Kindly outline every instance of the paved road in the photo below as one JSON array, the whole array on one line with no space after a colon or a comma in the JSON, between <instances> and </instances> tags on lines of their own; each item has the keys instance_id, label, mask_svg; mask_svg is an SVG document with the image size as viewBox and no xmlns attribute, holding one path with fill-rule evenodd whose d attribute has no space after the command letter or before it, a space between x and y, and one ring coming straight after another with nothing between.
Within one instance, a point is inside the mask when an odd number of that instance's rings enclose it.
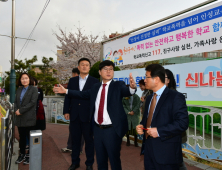
<instances>
[{"instance_id":1,"label":"paved road","mask_svg":"<svg viewBox=\"0 0 222 170\"><path fill-rule=\"evenodd\" d=\"M66 145L68 137L68 126L66 125L47 124L47 128L43 133L43 155L42 170L68 170L69 167L71 163L71 157L69 153L62 153L60 149L67 146ZM125 142L122 142L121 158L122 162L122 169L125 170L143 170L143 162L139 154L140 154L140 147L135 147L132 145L128 147ZM81 161L80 168L77 169L80 170L85 170L85 166L84 162L86 161L86 156L84 152L80 157ZM29 165L27 165L19 164L19 170L27 170L29 169ZM187 165L188 169L189 170L200 170L202 169L196 167ZM19 136L16 127L16 138L19 139ZM94 165L94 169L96 170L97 169L96 162Z\"/></svg>"}]
</instances>

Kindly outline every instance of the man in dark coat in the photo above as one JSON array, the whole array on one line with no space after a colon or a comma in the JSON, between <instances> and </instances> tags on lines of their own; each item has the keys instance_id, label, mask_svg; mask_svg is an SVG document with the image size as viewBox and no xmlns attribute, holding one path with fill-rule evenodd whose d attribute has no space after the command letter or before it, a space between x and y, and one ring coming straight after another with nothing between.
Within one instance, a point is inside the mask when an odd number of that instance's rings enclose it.
<instances>
[{"instance_id":1,"label":"man in dark coat","mask_svg":"<svg viewBox=\"0 0 222 170\"><path fill-rule=\"evenodd\" d=\"M94 84L90 90L82 92L75 90L65 89L60 84L60 87L54 87L54 93L65 93L71 97L85 99L90 99L90 114L89 119L92 120L93 126L94 137L98 170L108 170L108 159L110 160L111 168L114 170L122 170L121 165L120 154L122 139L128 130L128 126L127 117L122 104L122 98L130 96L136 92L136 85L131 73L130 76L130 87L126 87L125 83L121 81L113 81L114 71L114 62L108 60L102 61L99 66L99 73L102 79L102 83Z\"/></svg>"},{"instance_id":2,"label":"man in dark coat","mask_svg":"<svg viewBox=\"0 0 222 170\"><path fill-rule=\"evenodd\" d=\"M156 170L178 170L179 166L182 162L181 133L187 130L189 122L187 108L185 99L184 95L174 90L169 89L165 84L165 70L161 65L157 64L152 64L146 67L146 77L145 81L146 89L152 90L153 94L148 96L146 99L145 111L141 123L137 127L137 131L139 135L144 134L144 138L143 142L142 153L144 153L144 160L145 170L155 169Z\"/></svg>"},{"instance_id":3,"label":"man in dark coat","mask_svg":"<svg viewBox=\"0 0 222 170\"><path fill-rule=\"evenodd\" d=\"M87 159L85 163L87 168L87 170L92 170L92 166L94 162L94 143L92 131L90 127L90 121L89 117L90 111L90 100L86 99L73 98L67 95L66 95L64 103L64 107L63 112L64 116L68 121L70 118L70 130L72 141L72 164L69 169L70 170L74 170L79 167L80 163L80 157L79 159L82 134L85 140L85 150ZM80 75L72 78L70 78L68 85L68 89L73 90L82 91L86 91L90 89L91 89L92 85L93 85L99 82L99 80L93 77L89 76L89 72L91 64L89 59L85 58L81 58L78 62L78 68L80 72Z\"/></svg>"}]
</instances>

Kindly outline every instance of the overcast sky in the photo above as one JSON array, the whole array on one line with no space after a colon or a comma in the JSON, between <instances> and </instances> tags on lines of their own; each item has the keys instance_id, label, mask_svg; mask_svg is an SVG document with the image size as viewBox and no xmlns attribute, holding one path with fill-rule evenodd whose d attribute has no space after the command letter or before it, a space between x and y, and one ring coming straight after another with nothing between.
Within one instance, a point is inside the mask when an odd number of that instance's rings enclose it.
<instances>
[{"instance_id":1,"label":"overcast sky","mask_svg":"<svg viewBox=\"0 0 222 170\"><path fill-rule=\"evenodd\" d=\"M74 25L79 26L77 25L84 26L85 33L90 34L90 32L95 35L99 34L101 36L105 33L107 36L113 32L120 32L118 33L126 32L170 15L203 2L203 0L126 0L51 0L38 24L32 37L35 41L30 41L22 56L17 57L19 52L26 41L22 39L16 39L15 49L15 57L20 59L31 58L35 55L39 58L37 63L41 63L42 56L56 58L55 53L57 49L56 46L59 43L53 34L53 31L58 32L57 24L68 31L75 31ZM45 4L46 0L16 0L16 36L27 38L36 23ZM0 2L0 34L7 35L11 35L11 0L4 2ZM2 65L4 71L10 70L11 48L11 38L0 36L0 65Z\"/></svg>"}]
</instances>

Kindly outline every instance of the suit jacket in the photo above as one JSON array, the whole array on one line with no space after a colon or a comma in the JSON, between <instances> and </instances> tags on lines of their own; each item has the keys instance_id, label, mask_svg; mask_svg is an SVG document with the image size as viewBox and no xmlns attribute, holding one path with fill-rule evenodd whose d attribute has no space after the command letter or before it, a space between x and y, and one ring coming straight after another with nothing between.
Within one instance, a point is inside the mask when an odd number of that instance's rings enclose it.
<instances>
[{"instance_id":1,"label":"suit jacket","mask_svg":"<svg viewBox=\"0 0 222 170\"><path fill-rule=\"evenodd\" d=\"M182 162L181 134L183 132L188 128L189 121L186 103L184 95L176 91L170 89L166 87L161 96L156 106L152 120L151 127L156 127L160 137L155 138L151 138L152 142L154 155L157 163L162 164L177 164ZM148 114L148 108L152 98L152 95L149 95L146 100L146 105L145 110L141 124L146 127L147 118ZM144 145L143 145L141 154L143 153ZM144 144L146 139L144 138Z\"/></svg>"},{"instance_id":2,"label":"suit jacket","mask_svg":"<svg viewBox=\"0 0 222 170\"><path fill-rule=\"evenodd\" d=\"M20 97L23 87L19 87L16 92L16 95L14 103L14 111L17 111L19 108L19 111L21 115L15 117L15 125L19 127L24 127L35 126L36 122L36 106L38 95L38 89L35 87L31 85L30 85L27 90L20 105Z\"/></svg>"},{"instance_id":3,"label":"suit jacket","mask_svg":"<svg viewBox=\"0 0 222 170\"><path fill-rule=\"evenodd\" d=\"M182 139L181 144L182 142L182 144L187 142L187 134L185 130L181 135ZM177 89L171 88L169 89L175 90Z\"/></svg>"},{"instance_id":4,"label":"suit jacket","mask_svg":"<svg viewBox=\"0 0 222 170\"><path fill-rule=\"evenodd\" d=\"M125 97L131 96L131 94L129 88L130 87L126 87L125 83L121 81L111 81L111 82L109 86L107 100L107 110L111 120L113 126L118 136L122 138L126 133L128 129L127 117L122 104L122 98ZM93 121L94 123L94 120L95 104L98 92L102 84L103 83L98 83L93 85L91 89L87 91L82 91L82 92L74 90L68 90L68 96L78 98L86 99L90 99L90 112L89 119Z\"/></svg>"},{"instance_id":5,"label":"suit jacket","mask_svg":"<svg viewBox=\"0 0 222 170\"><path fill-rule=\"evenodd\" d=\"M132 123L132 128L135 129L137 128L135 127L139 124L140 116L140 97L136 94L133 95L133 99L132 110L130 107L130 99L123 98L122 102L123 104L124 109L127 116L129 130L131 130L131 125ZM132 112L130 111L134 111L134 115L129 115L128 112Z\"/></svg>"},{"instance_id":6,"label":"suit jacket","mask_svg":"<svg viewBox=\"0 0 222 170\"><path fill-rule=\"evenodd\" d=\"M66 95L65 98L63 112L63 114L68 113L70 114L70 121L74 121L79 115L81 121L83 122L87 122L89 121L90 103L89 99L82 99L74 97L73 98ZM70 78L67 89L72 90L76 90L80 91L79 86L79 76L71 78ZM88 77L82 91L86 91L90 89L91 89L92 85L99 83L99 80L91 76L88 76Z\"/></svg>"}]
</instances>

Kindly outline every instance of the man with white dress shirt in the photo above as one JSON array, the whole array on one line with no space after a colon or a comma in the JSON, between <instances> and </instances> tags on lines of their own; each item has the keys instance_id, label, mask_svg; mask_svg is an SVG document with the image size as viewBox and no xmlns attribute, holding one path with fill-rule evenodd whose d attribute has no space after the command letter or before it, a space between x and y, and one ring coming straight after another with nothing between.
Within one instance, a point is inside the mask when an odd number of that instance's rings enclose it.
<instances>
[{"instance_id":1,"label":"man with white dress shirt","mask_svg":"<svg viewBox=\"0 0 222 170\"><path fill-rule=\"evenodd\" d=\"M89 116L90 116L90 100L86 99L73 98L66 95L64 103L63 113L65 118L68 120L70 119L70 127L69 125L72 142L72 155L71 153L72 160L72 164L69 168L69 170L73 170L77 169L80 165L80 157L79 157L81 150L80 151L82 136L84 137L85 143L86 162L85 162L87 170L92 170L92 168L94 161L94 143L92 130L91 128ZM99 80L93 77L89 76L90 64L91 66L90 60L86 58L81 58L78 62L78 68L80 72L79 76L74 77L70 79L68 85L68 89L82 91L86 91L90 89L94 84L99 83Z\"/></svg>"},{"instance_id":2,"label":"man with white dress shirt","mask_svg":"<svg viewBox=\"0 0 222 170\"><path fill-rule=\"evenodd\" d=\"M72 152L72 143L71 134L69 133L68 141L67 142L67 146L66 148L62 148L61 151L65 153L69 153ZM73 68L72 71L72 77L76 77L80 75L80 72L78 68L76 67L77 68ZM83 152L84 139L82 135L80 150L81 155ZM82 77L84 74L84 70L83 73L81 69Z\"/></svg>"},{"instance_id":3,"label":"man with white dress shirt","mask_svg":"<svg viewBox=\"0 0 222 170\"><path fill-rule=\"evenodd\" d=\"M94 141L96 152L97 162L99 170L108 170L108 158L111 165L111 169L116 170L120 170L122 169L121 165L120 154L122 139L128 130L127 116L124 110L122 103L122 98L132 96L136 91L136 85L131 73L129 77L130 79L130 87L126 87L125 83L121 81L113 81L114 71L114 62L107 60L104 61L99 64L99 73L102 79L102 83L98 83L94 85L91 89L87 91L81 92L75 90L65 89L60 84L60 87L54 87L54 93L66 93L67 96L85 99L90 99L90 119L94 124L93 128L94 134Z\"/></svg>"}]
</instances>

